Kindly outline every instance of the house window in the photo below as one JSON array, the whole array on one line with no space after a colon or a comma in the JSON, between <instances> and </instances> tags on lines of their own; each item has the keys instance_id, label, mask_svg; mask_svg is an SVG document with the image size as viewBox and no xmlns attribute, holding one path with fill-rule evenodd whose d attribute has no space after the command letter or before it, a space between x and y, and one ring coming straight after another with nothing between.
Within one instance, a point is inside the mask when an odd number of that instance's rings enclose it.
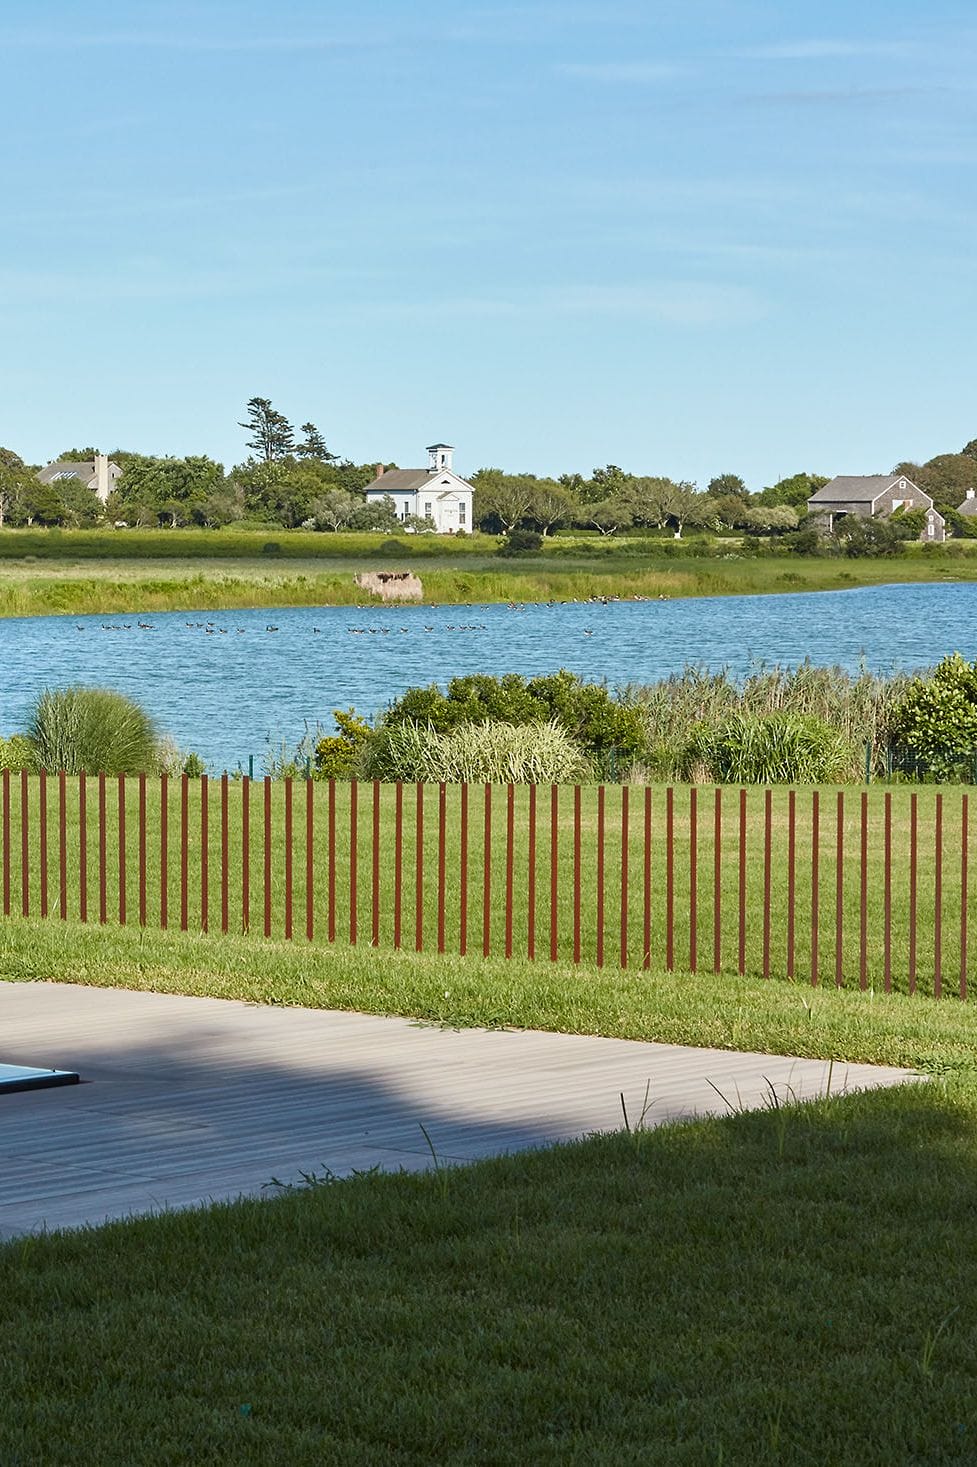
<instances>
[{"instance_id":1,"label":"house window","mask_svg":"<svg viewBox=\"0 0 977 1467\"><path fill-rule=\"evenodd\" d=\"M459 525L464 525L466 522L467 506L462 500L459 504L458 513Z\"/></svg>"},{"instance_id":2,"label":"house window","mask_svg":"<svg viewBox=\"0 0 977 1467\"><path fill-rule=\"evenodd\" d=\"M432 502L429 501L424 504L424 517L427 519L433 519L433 507Z\"/></svg>"}]
</instances>

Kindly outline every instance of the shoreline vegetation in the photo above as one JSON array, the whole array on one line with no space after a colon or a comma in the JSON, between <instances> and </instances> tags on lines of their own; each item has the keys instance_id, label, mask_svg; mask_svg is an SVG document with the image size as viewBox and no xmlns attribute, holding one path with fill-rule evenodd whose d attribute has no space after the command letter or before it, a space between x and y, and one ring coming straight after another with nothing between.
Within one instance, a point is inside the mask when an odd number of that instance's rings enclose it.
<instances>
[{"instance_id":1,"label":"shoreline vegetation","mask_svg":"<svg viewBox=\"0 0 977 1467\"><path fill-rule=\"evenodd\" d=\"M707 597L853 589L886 584L977 580L977 541L909 551L898 558L793 557L744 553L737 541L691 539L683 543L646 538L608 541L560 537L535 554L498 561L494 536L474 536L445 545L442 539L391 540L381 535L321 535L281 531L272 539L264 532L185 531L125 532L7 531L0 538L0 617L320 606L380 605L379 598L354 584L354 573L370 568L413 569L424 585L424 604L490 604Z\"/></svg>"}]
</instances>

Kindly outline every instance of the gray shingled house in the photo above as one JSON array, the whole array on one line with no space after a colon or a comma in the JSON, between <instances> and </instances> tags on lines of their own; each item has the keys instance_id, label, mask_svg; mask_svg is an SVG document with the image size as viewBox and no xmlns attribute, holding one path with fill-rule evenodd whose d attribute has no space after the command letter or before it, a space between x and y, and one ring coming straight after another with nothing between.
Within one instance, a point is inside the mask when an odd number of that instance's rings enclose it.
<instances>
[{"instance_id":1,"label":"gray shingled house","mask_svg":"<svg viewBox=\"0 0 977 1467\"><path fill-rule=\"evenodd\" d=\"M973 488L967 488L964 501L958 507L957 512L960 514L969 518L977 515L977 491Z\"/></svg>"},{"instance_id":2,"label":"gray shingled house","mask_svg":"<svg viewBox=\"0 0 977 1467\"><path fill-rule=\"evenodd\" d=\"M926 521L919 537L925 543L942 543L945 539L945 520L934 507L932 498L914 484L903 474L867 476L836 476L807 500L809 514L817 515L826 532L830 533L840 519L850 515L862 518L888 517L900 508L908 511L925 510Z\"/></svg>"},{"instance_id":3,"label":"gray shingled house","mask_svg":"<svg viewBox=\"0 0 977 1467\"><path fill-rule=\"evenodd\" d=\"M37 477L43 484L55 484L59 481L77 480L95 492L103 506L123 473L121 467L109 459L106 454L96 453L95 458L84 461L61 460L49 464L39 471Z\"/></svg>"}]
</instances>

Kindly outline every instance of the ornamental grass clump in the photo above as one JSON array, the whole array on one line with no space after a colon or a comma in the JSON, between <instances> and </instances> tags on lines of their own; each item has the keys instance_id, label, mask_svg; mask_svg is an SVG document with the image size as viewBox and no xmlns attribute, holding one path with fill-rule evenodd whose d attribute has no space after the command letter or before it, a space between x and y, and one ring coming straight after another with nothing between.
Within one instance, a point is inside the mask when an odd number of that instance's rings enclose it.
<instances>
[{"instance_id":1,"label":"ornamental grass clump","mask_svg":"<svg viewBox=\"0 0 977 1467\"><path fill-rule=\"evenodd\" d=\"M368 777L388 781L468 783L529 784L570 783L585 777L590 771L579 747L557 722L519 726L500 722L463 723L444 734L430 726L408 721L384 726L372 739L367 751L365 772Z\"/></svg>"},{"instance_id":2,"label":"ornamental grass clump","mask_svg":"<svg viewBox=\"0 0 977 1467\"><path fill-rule=\"evenodd\" d=\"M684 750L684 777L695 778L703 772L710 779L722 784L818 784L842 780L850 776L854 755L850 744L834 729L815 716L779 711L762 716L734 713L716 725L703 725L692 733Z\"/></svg>"},{"instance_id":3,"label":"ornamental grass clump","mask_svg":"<svg viewBox=\"0 0 977 1467\"><path fill-rule=\"evenodd\" d=\"M35 701L26 730L38 767L73 774L82 772L115 774L157 771L160 760L160 741L154 725L148 714L134 701L114 691L74 686L62 689L42 691Z\"/></svg>"}]
</instances>

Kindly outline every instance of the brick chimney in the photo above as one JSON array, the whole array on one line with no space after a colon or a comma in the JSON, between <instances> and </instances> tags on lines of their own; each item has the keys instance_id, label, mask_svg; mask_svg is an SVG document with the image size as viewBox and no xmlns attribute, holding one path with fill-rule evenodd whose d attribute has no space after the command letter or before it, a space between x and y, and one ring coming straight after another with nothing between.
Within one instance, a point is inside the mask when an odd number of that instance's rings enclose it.
<instances>
[{"instance_id":1,"label":"brick chimney","mask_svg":"<svg viewBox=\"0 0 977 1467\"><path fill-rule=\"evenodd\" d=\"M385 465L382 463L377 463L375 467L376 473L376 478L380 478L384 475L385 469Z\"/></svg>"}]
</instances>

